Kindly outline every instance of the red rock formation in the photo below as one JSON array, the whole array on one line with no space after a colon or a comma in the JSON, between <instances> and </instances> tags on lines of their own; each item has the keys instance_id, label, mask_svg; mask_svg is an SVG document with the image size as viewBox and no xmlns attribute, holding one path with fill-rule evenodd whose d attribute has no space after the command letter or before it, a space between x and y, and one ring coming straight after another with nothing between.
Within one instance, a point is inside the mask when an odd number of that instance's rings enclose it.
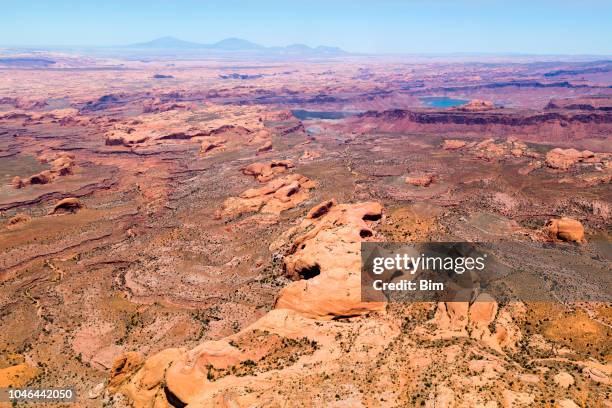
<instances>
[{"instance_id":1,"label":"red rock formation","mask_svg":"<svg viewBox=\"0 0 612 408\"><path fill-rule=\"evenodd\" d=\"M294 207L305 200L309 197L308 191L316 186L314 182L303 176L298 174L293 174L278 178L270 181L260 188L252 188L245 191L238 197L231 197L225 200L219 213L219 217L224 218L232 218L246 213L259 212L278 215L283 211Z\"/></svg>"},{"instance_id":2,"label":"red rock formation","mask_svg":"<svg viewBox=\"0 0 612 408\"><path fill-rule=\"evenodd\" d=\"M68 123L74 123L81 122L82 118L78 117L78 110L73 108L59 109L51 110L42 112L28 111L29 106L27 110L15 110L7 112L0 112L0 119L4 120L23 119L24 123L28 124L35 123L59 123L60 125L64 125Z\"/></svg>"},{"instance_id":3,"label":"red rock formation","mask_svg":"<svg viewBox=\"0 0 612 408\"><path fill-rule=\"evenodd\" d=\"M31 176L25 181L26 186L27 185L46 184L52 181L56 176L52 171L48 170L45 170L41 172Z\"/></svg>"},{"instance_id":4,"label":"red rock formation","mask_svg":"<svg viewBox=\"0 0 612 408\"><path fill-rule=\"evenodd\" d=\"M262 146L257 149L257 154L261 154L272 150L273 146L271 141L266 141Z\"/></svg>"},{"instance_id":5,"label":"red rock formation","mask_svg":"<svg viewBox=\"0 0 612 408\"><path fill-rule=\"evenodd\" d=\"M49 213L50 214L55 214L64 212L68 212L72 213L77 211L83 207L81 202L77 198L73 197L69 197L61 200L57 202Z\"/></svg>"},{"instance_id":6,"label":"red rock formation","mask_svg":"<svg viewBox=\"0 0 612 408\"><path fill-rule=\"evenodd\" d=\"M546 163L549 167L562 170L566 170L581 161L585 159L594 157L594 153L589 151L579 151L575 149L566 149L556 148L549 151L546 155Z\"/></svg>"},{"instance_id":7,"label":"red rock formation","mask_svg":"<svg viewBox=\"0 0 612 408\"><path fill-rule=\"evenodd\" d=\"M527 175L533 171L534 171L543 167L544 163L541 161L537 160L531 162L527 165L523 167L521 167L518 171L519 174L524 176Z\"/></svg>"},{"instance_id":8,"label":"red rock formation","mask_svg":"<svg viewBox=\"0 0 612 408\"><path fill-rule=\"evenodd\" d=\"M274 160L266 163L256 162L258 163L253 163L247 166L242 170L243 174L248 175L254 176L259 182L266 182L272 179L276 175L285 172L287 169L295 167L294 166L293 162L289 160Z\"/></svg>"},{"instance_id":9,"label":"red rock formation","mask_svg":"<svg viewBox=\"0 0 612 408\"><path fill-rule=\"evenodd\" d=\"M138 144L143 143L149 139L149 137L145 135L139 134L135 134L125 133L114 131L106 133L105 144L109 146L122 146L129 147Z\"/></svg>"},{"instance_id":10,"label":"red rock formation","mask_svg":"<svg viewBox=\"0 0 612 408\"><path fill-rule=\"evenodd\" d=\"M423 175L411 176L407 176L405 179L405 183L415 186L426 187L433 183L436 179L435 175L431 174L425 174Z\"/></svg>"},{"instance_id":11,"label":"red rock formation","mask_svg":"<svg viewBox=\"0 0 612 408\"><path fill-rule=\"evenodd\" d=\"M443 149L448 150L453 150L460 149L467 145L467 142L466 142L462 140L450 139L446 139L448 140L444 140L442 147Z\"/></svg>"},{"instance_id":12,"label":"red rock formation","mask_svg":"<svg viewBox=\"0 0 612 408\"><path fill-rule=\"evenodd\" d=\"M317 366L333 363L338 347L338 336L344 328L329 319L335 316L351 316L385 309L383 303L364 303L360 301L359 279L360 267L359 242L364 239L361 231L370 230L371 220L382 218L382 207L377 203L346 204L340 205L331 200L314 207L300 225L287 232L285 238L290 241L291 249L286 261L287 268L299 276L299 265L318 265L320 274L309 279L293 282L281 292L275 308L249 327L225 339L204 342L191 350L180 348L166 349L147 359L143 365L140 354L130 353L120 356L114 363L109 384L110 392L120 391L126 394L135 407L168 406L209 406L214 401L223 401L223 395L235 387L254 387L258 389L268 389L278 384L278 378L300 375L302 363L296 362L300 355L279 367L265 370L265 361L282 347L292 343L295 351L304 350L304 361ZM391 334L388 326L365 323L366 343L372 346L385 343ZM257 402L247 396L235 406L251 406ZM259 365L263 365L261 375L244 369Z\"/></svg>"},{"instance_id":13,"label":"red rock formation","mask_svg":"<svg viewBox=\"0 0 612 408\"><path fill-rule=\"evenodd\" d=\"M608 184L612 183L612 175L608 170L607 174L602 174L590 175L582 176L578 178L578 184L586 187L590 187L601 184Z\"/></svg>"},{"instance_id":14,"label":"red rock formation","mask_svg":"<svg viewBox=\"0 0 612 408\"><path fill-rule=\"evenodd\" d=\"M196 107L185 103L169 101L164 103L160 98L155 98L143 102L143 113L157 113L169 111L173 110L186 109L192 109Z\"/></svg>"},{"instance_id":15,"label":"red rock formation","mask_svg":"<svg viewBox=\"0 0 612 408\"><path fill-rule=\"evenodd\" d=\"M66 153L62 153L50 162L51 166L51 171L59 176L63 176L67 175L72 174L75 166L74 156L70 154Z\"/></svg>"},{"instance_id":16,"label":"red rock formation","mask_svg":"<svg viewBox=\"0 0 612 408\"><path fill-rule=\"evenodd\" d=\"M512 303L500 310L497 302L489 294L482 293L472 302L459 301L455 302L439 302L435 315L431 322L437 327L436 337L443 338L462 336L468 336L479 340L490 347L499 351L505 348L514 348L521 337L521 331L513 320L524 314L524 306L520 303Z\"/></svg>"},{"instance_id":17,"label":"red rock formation","mask_svg":"<svg viewBox=\"0 0 612 408\"><path fill-rule=\"evenodd\" d=\"M140 353L134 352L127 352L115 359L111 371L111 378L108 385L110 391L114 391L121 384L128 379L130 375L131 375L143 365L144 361L143 357Z\"/></svg>"},{"instance_id":18,"label":"red rock formation","mask_svg":"<svg viewBox=\"0 0 612 408\"><path fill-rule=\"evenodd\" d=\"M286 121L294 118L294 117L291 111L287 110L283 110L281 111L277 111L269 112L263 115L262 118L263 121Z\"/></svg>"},{"instance_id":19,"label":"red rock formation","mask_svg":"<svg viewBox=\"0 0 612 408\"><path fill-rule=\"evenodd\" d=\"M499 160L509 158L516 158L529 157L538 159L542 156L537 152L532 150L523 142L518 140L514 137L510 137L505 140L489 138L479 141L465 142L467 141L448 139L444 141L442 148L446 150L460 150L487 161ZM524 175L538 167L527 166L526 168L522 168L519 173Z\"/></svg>"},{"instance_id":20,"label":"red rock formation","mask_svg":"<svg viewBox=\"0 0 612 408\"><path fill-rule=\"evenodd\" d=\"M313 208L304 221L297 227L289 231L289 235L296 236L293 240L291 248L284 261L286 274L297 281L282 290L276 302L276 308L288 308L310 317L325 319L341 316L359 315L375 310L381 310L383 303L365 303L360 301L360 242L372 238L374 233L370 226L370 220L382 218L382 207L377 203L348 204L338 205L333 201L327 201Z\"/></svg>"},{"instance_id":21,"label":"red rock formation","mask_svg":"<svg viewBox=\"0 0 612 408\"><path fill-rule=\"evenodd\" d=\"M17 189L30 185L43 184L48 184L58 177L72 174L75 167L76 167L73 155L66 153L57 154L54 159L50 160L51 170L45 170L39 173L33 175L24 180L17 176L13 178L12 183L13 187ZM47 162L48 158L44 157L38 158L43 162Z\"/></svg>"},{"instance_id":22,"label":"red rock formation","mask_svg":"<svg viewBox=\"0 0 612 408\"><path fill-rule=\"evenodd\" d=\"M154 112L148 113L113 124L112 128L105 133L106 144L136 148L149 146L161 143L166 144L174 144L190 140L210 143L214 146L216 140L225 139L225 143L238 146L243 146L246 139L264 130L263 125L259 120L259 110L249 108L237 110L230 108L211 105L203 107L190 106L183 109L175 109L170 106ZM203 116L210 117L206 120L199 120Z\"/></svg>"},{"instance_id":23,"label":"red rock formation","mask_svg":"<svg viewBox=\"0 0 612 408\"><path fill-rule=\"evenodd\" d=\"M317 151L307 150L306 150L300 158L301 161L308 161L313 160L320 157L321 155L321 153Z\"/></svg>"},{"instance_id":24,"label":"red rock formation","mask_svg":"<svg viewBox=\"0 0 612 408\"><path fill-rule=\"evenodd\" d=\"M490 110L495 108L493 102L484 100L474 99L464 105L458 107L457 110L466 111L485 111Z\"/></svg>"},{"instance_id":25,"label":"red rock formation","mask_svg":"<svg viewBox=\"0 0 612 408\"><path fill-rule=\"evenodd\" d=\"M200 154L206 154L213 150L213 149L218 150L223 150L224 146L224 145L227 141L226 139L222 138L211 138L204 140L201 145Z\"/></svg>"},{"instance_id":26,"label":"red rock formation","mask_svg":"<svg viewBox=\"0 0 612 408\"><path fill-rule=\"evenodd\" d=\"M331 207L337 204L336 199L331 199L333 200L328 200L321 203L312 208L308 213L306 217L308 219L315 219L320 217L328 213Z\"/></svg>"},{"instance_id":27,"label":"red rock formation","mask_svg":"<svg viewBox=\"0 0 612 408\"><path fill-rule=\"evenodd\" d=\"M562 218L549 220L545 227L551 238L566 241L581 243L585 241L584 234L584 228L580 222L574 219L563 217Z\"/></svg>"},{"instance_id":28,"label":"red rock formation","mask_svg":"<svg viewBox=\"0 0 612 408\"><path fill-rule=\"evenodd\" d=\"M23 213L19 213L14 216L8 220L7 225L6 224L7 229L12 229L24 224L30 222L32 218L28 215Z\"/></svg>"},{"instance_id":29,"label":"red rock formation","mask_svg":"<svg viewBox=\"0 0 612 408\"><path fill-rule=\"evenodd\" d=\"M370 111L346 121L346 127L361 132L422 132L444 134L463 134L473 136L480 136L492 134L512 134L524 140L574 143L579 139L595 137L606 137L610 132L612 121L612 114L608 111L529 111L510 109L504 109L465 111L454 109L433 111L416 109L412 110L395 109L384 111Z\"/></svg>"},{"instance_id":30,"label":"red rock formation","mask_svg":"<svg viewBox=\"0 0 612 408\"><path fill-rule=\"evenodd\" d=\"M489 138L476 144L473 148L472 152L475 156L486 160L490 160L502 157L507 150L508 146L501 144L496 144L494 139Z\"/></svg>"},{"instance_id":31,"label":"red rock formation","mask_svg":"<svg viewBox=\"0 0 612 408\"><path fill-rule=\"evenodd\" d=\"M250 145L258 145L262 143L266 143L271 140L271 136L270 132L266 129L262 129L258 131L253 133L249 138L248 143Z\"/></svg>"},{"instance_id":32,"label":"red rock formation","mask_svg":"<svg viewBox=\"0 0 612 408\"><path fill-rule=\"evenodd\" d=\"M560 99L552 98L545 108L547 110L572 110L595 111L599 110L604 111L610 111L612 108L612 98L603 94L602 96L597 96L591 97L587 96L568 98Z\"/></svg>"},{"instance_id":33,"label":"red rock formation","mask_svg":"<svg viewBox=\"0 0 612 408\"><path fill-rule=\"evenodd\" d=\"M25 187L26 184L25 184L24 180L20 179L22 178L18 176L16 176L12 179L12 183L13 188L18 189Z\"/></svg>"}]
</instances>

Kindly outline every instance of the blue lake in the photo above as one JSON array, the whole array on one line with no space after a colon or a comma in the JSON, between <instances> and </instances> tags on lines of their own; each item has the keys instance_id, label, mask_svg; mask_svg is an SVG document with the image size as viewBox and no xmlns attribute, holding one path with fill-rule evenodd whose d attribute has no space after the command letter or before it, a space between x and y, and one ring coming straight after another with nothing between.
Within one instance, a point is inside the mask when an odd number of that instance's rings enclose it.
<instances>
[{"instance_id":1,"label":"blue lake","mask_svg":"<svg viewBox=\"0 0 612 408\"><path fill-rule=\"evenodd\" d=\"M469 100L460 99L456 99L448 97L423 97L419 99L423 104L429 107L442 108L446 108L460 106L465 104L469 102Z\"/></svg>"}]
</instances>

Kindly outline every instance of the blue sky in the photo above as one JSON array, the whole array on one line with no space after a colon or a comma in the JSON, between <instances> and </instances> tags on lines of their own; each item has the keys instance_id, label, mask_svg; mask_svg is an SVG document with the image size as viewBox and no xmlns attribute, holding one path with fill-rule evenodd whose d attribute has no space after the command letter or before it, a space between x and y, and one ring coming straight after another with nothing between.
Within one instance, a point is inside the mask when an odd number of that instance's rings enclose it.
<instances>
[{"instance_id":1,"label":"blue sky","mask_svg":"<svg viewBox=\"0 0 612 408\"><path fill-rule=\"evenodd\" d=\"M56 0L0 0L0 45L119 45L146 41L163 36L172 36L190 41L209 43L229 37L240 37L268 46L296 43L334 45L355 52L394 53L434 53L467 52L555 54L612 54L612 0L530 0L455 0L393 0L363 1L355 0L213 1L175 0L84 0L78 1Z\"/></svg>"}]
</instances>

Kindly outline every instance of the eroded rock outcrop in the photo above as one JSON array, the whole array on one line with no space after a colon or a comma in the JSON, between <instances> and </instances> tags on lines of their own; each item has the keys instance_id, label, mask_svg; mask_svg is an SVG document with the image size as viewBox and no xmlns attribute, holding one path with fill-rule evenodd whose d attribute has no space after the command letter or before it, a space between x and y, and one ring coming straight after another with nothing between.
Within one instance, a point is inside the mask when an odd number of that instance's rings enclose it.
<instances>
[{"instance_id":1,"label":"eroded rock outcrop","mask_svg":"<svg viewBox=\"0 0 612 408\"><path fill-rule=\"evenodd\" d=\"M498 304L489 294L481 293L471 302L462 301L454 302L439 302L432 322L437 328L436 337L443 338L462 336L474 338L494 349L500 351L514 348L521 338L521 332L515 321L525 314L524 305L516 302L511 303L500 309Z\"/></svg>"},{"instance_id":2,"label":"eroded rock outcrop","mask_svg":"<svg viewBox=\"0 0 612 408\"><path fill-rule=\"evenodd\" d=\"M138 134L132 134L126 131L113 130L108 132L105 136L105 144L108 146L122 146L129 147L138 144L143 143L149 139L148 135Z\"/></svg>"},{"instance_id":3,"label":"eroded rock outcrop","mask_svg":"<svg viewBox=\"0 0 612 408\"><path fill-rule=\"evenodd\" d=\"M111 129L105 133L105 144L111 146L121 146L133 148L148 147L160 144L177 144L193 142L201 142L203 152L211 151L213 147L218 147L222 144L229 148L243 146L255 137L263 138L261 144L269 140L269 134L260 120L261 109L257 108L242 108L238 110L227 106L208 105L201 107L190 105L185 106L174 104L167 106L163 103L159 104L152 102L154 107L144 114L121 121L113 124ZM207 149L205 143L208 143L211 148ZM220 144L214 142L224 139Z\"/></svg>"},{"instance_id":4,"label":"eroded rock outcrop","mask_svg":"<svg viewBox=\"0 0 612 408\"><path fill-rule=\"evenodd\" d=\"M23 387L24 386L39 374L39 369L24 361L15 365L0 368L0 387L5 388Z\"/></svg>"},{"instance_id":5,"label":"eroded rock outcrop","mask_svg":"<svg viewBox=\"0 0 612 408\"><path fill-rule=\"evenodd\" d=\"M300 158L300 161L311 161L320 157L321 157L321 152L317 151L309 150L305 150L303 154Z\"/></svg>"},{"instance_id":6,"label":"eroded rock outcrop","mask_svg":"<svg viewBox=\"0 0 612 408\"><path fill-rule=\"evenodd\" d=\"M586 150L584 151L579 151L575 149L566 149L556 148L549 151L546 155L546 164L550 167L555 169L566 170L585 159L594 157L594 153Z\"/></svg>"},{"instance_id":7,"label":"eroded rock outcrop","mask_svg":"<svg viewBox=\"0 0 612 408\"><path fill-rule=\"evenodd\" d=\"M76 166L74 156L68 153L59 153L51 158L42 156L38 159L42 162L50 164L50 169L42 171L27 178L23 179L19 176L15 176L12 181L12 186L17 189L23 188L29 185L37 185L50 183L59 177L72 174Z\"/></svg>"},{"instance_id":8,"label":"eroded rock outcrop","mask_svg":"<svg viewBox=\"0 0 612 408\"><path fill-rule=\"evenodd\" d=\"M284 261L285 273L296 282L284 288L279 295L276 304L276 308L289 308L309 317L326 319L342 316L352 316L383 309L384 303L361 302L360 281L360 242L370 239L375 235L369 223L382 217L382 208L379 203L344 204L338 205L331 201L327 201L314 208L301 224L288 232L289 236L293 236L291 247Z\"/></svg>"},{"instance_id":9,"label":"eroded rock outcrop","mask_svg":"<svg viewBox=\"0 0 612 408\"><path fill-rule=\"evenodd\" d=\"M499 139L489 138L477 141L468 141L448 139L443 142L442 148L446 150L453 150L468 154L487 161L495 161L514 158L528 158L537 159L542 158L540 154L528 147L528 145L514 137L509 137L505 139ZM532 166L530 164L519 170L520 174L525 175L537 168L542 166Z\"/></svg>"},{"instance_id":10,"label":"eroded rock outcrop","mask_svg":"<svg viewBox=\"0 0 612 408\"><path fill-rule=\"evenodd\" d=\"M247 213L258 212L277 215L286 210L294 207L308 199L310 189L315 188L316 183L304 176L297 174L291 174L270 181L260 188L252 188L245 191L238 197L231 197L224 201L221 209L217 215L221 218L232 218Z\"/></svg>"},{"instance_id":11,"label":"eroded rock outcrop","mask_svg":"<svg viewBox=\"0 0 612 408\"><path fill-rule=\"evenodd\" d=\"M569 149L555 148L543 154L514 137L509 137L505 140L489 138L479 141L468 141L453 139L443 140L442 149L456 151L462 154L468 154L487 161L496 161L521 160L525 163L517 170L520 175L525 176L545 166L548 167L548 172L567 173L571 170L575 172L559 182L574 183L585 186L591 186L609 183L612 179L612 154L605 152L595 153L587 150L579 151L573 148Z\"/></svg>"},{"instance_id":12,"label":"eroded rock outcrop","mask_svg":"<svg viewBox=\"0 0 612 408\"><path fill-rule=\"evenodd\" d=\"M21 177L17 176L15 176L12 180L11 185L12 183L13 188L18 189L22 188L26 186L25 182Z\"/></svg>"},{"instance_id":13,"label":"eroded rock outcrop","mask_svg":"<svg viewBox=\"0 0 612 408\"><path fill-rule=\"evenodd\" d=\"M518 170L518 173L523 176L525 176L536 170L540 169L544 166L543 162L539 160L535 160L522 167Z\"/></svg>"},{"instance_id":14,"label":"eroded rock outcrop","mask_svg":"<svg viewBox=\"0 0 612 408\"><path fill-rule=\"evenodd\" d=\"M67 175L72 174L75 166L74 155L67 153L61 153L49 162L51 166L51 171L60 176L63 176Z\"/></svg>"},{"instance_id":15,"label":"eroded rock outcrop","mask_svg":"<svg viewBox=\"0 0 612 408\"><path fill-rule=\"evenodd\" d=\"M561 217L563 218L549 220L546 225L545 228L551 238L566 241L580 243L585 242L584 233L584 228L580 221L566 217Z\"/></svg>"},{"instance_id":16,"label":"eroded rock outcrop","mask_svg":"<svg viewBox=\"0 0 612 408\"><path fill-rule=\"evenodd\" d=\"M322 364L328 364L339 357L336 347L336 340L345 328L338 322L321 322L303 317L299 313L286 309L277 309L271 311L249 327L225 339L204 342L190 351L183 348L166 349L147 359L142 367L129 378L111 376L112 391L118 390L127 395L135 408L154 407L185 406L200 407L223 406L247 407L260 405L262 395L273 407L287 400L281 395L273 396L272 390L303 378L307 367L313 367L321 376ZM363 330L369 334L356 342L380 351L394 333L384 326L380 327L373 323L364 323Z\"/></svg>"},{"instance_id":17,"label":"eroded rock outcrop","mask_svg":"<svg viewBox=\"0 0 612 408\"><path fill-rule=\"evenodd\" d=\"M405 183L415 186L424 187L426 187L430 185L435 181L436 177L434 174L424 174L420 175L415 175L407 176L405 179Z\"/></svg>"},{"instance_id":18,"label":"eroded rock outcrop","mask_svg":"<svg viewBox=\"0 0 612 408\"><path fill-rule=\"evenodd\" d=\"M282 111L278 111L268 112L263 115L262 118L263 121L287 121L295 118L290 110L280 110Z\"/></svg>"},{"instance_id":19,"label":"eroded rock outcrop","mask_svg":"<svg viewBox=\"0 0 612 408\"><path fill-rule=\"evenodd\" d=\"M466 146L467 142L462 140L452 139L448 139L443 141L442 148L446 150L454 150L459 149L465 146Z\"/></svg>"},{"instance_id":20,"label":"eroded rock outcrop","mask_svg":"<svg viewBox=\"0 0 612 408\"><path fill-rule=\"evenodd\" d=\"M137 370L143 365L144 361L142 354L135 352L126 352L115 359L115 360L111 369L111 378L108 385L109 389L112 391L116 390L116 387L120 385L125 381Z\"/></svg>"},{"instance_id":21,"label":"eroded rock outcrop","mask_svg":"<svg viewBox=\"0 0 612 408\"><path fill-rule=\"evenodd\" d=\"M461 110L457 109L394 109L382 111L369 111L361 114L349 120L351 128L361 132L375 130L386 132L423 132L444 134L468 134L482 136L488 134L512 134L520 136L524 140L536 141L567 140L573 140L591 137L593 133L602 133L601 128L608 128L612 122L612 115L607 111L572 111L568 110L556 111L522 110L484 107L484 109ZM556 134L551 138L552 131Z\"/></svg>"},{"instance_id":22,"label":"eroded rock outcrop","mask_svg":"<svg viewBox=\"0 0 612 408\"><path fill-rule=\"evenodd\" d=\"M217 151L224 150L225 146L224 146L227 141L226 139L218 137L210 137L212 138L207 138L202 141L201 145L200 154L207 154L213 150Z\"/></svg>"},{"instance_id":23,"label":"eroded rock outcrop","mask_svg":"<svg viewBox=\"0 0 612 408\"><path fill-rule=\"evenodd\" d=\"M373 236L372 223L382 218L382 208L379 203L338 204L332 199L313 207L301 224L290 230L273 246L277 249L289 246L285 262L287 274L298 280L285 288L281 293L274 309L247 328L224 339L204 342L191 350L180 348L166 349L147 359L143 365L139 353L128 353L118 357L111 371L109 386L111 392L121 391L128 396L135 407L169 406L209 406L218 402L224 405L230 397L233 406L250 406L257 404L254 392L234 396L230 390L244 387L265 392L278 385L280 372L281 378L300 377L305 365L318 365L339 358L337 342L346 327L330 318L342 316L352 316L384 309L384 303L360 303L359 283L360 265L359 244L364 238L363 230L368 232L367 236ZM355 341L374 350L381 350L394 335L389 326L364 321L362 331L368 334ZM303 275L304 269L312 269L316 264L320 274L313 277Z\"/></svg>"},{"instance_id":24,"label":"eroded rock outcrop","mask_svg":"<svg viewBox=\"0 0 612 408\"><path fill-rule=\"evenodd\" d=\"M61 200L56 203L49 213L50 214L68 213L72 213L76 212L83 207L82 203L78 199L74 197L69 197Z\"/></svg>"},{"instance_id":25,"label":"eroded rock outcrop","mask_svg":"<svg viewBox=\"0 0 612 408\"><path fill-rule=\"evenodd\" d=\"M143 106L143 113L157 113L169 111L173 110L188 109L193 109L196 107L192 104L189 104L180 102L168 101L164 101L160 98L152 98L154 99L144 101L142 104Z\"/></svg>"},{"instance_id":26,"label":"eroded rock outcrop","mask_svg":"<svg viewBox=\"0 0 612 408\"><path fill-rule=\"evenodd\" d=\"M269 162L263 163L259 162L253 163L247 166L242 170L243 174L248 175L254 176L259 182L265 182L269 181L278 174L285 172L289 169L294 167L293 161L289 160L274 160Z\"/></svg>"},{"instance_id":27,"label":"eroded rock outcrop","mask_svg":"<svg viewBox=\"0 0 612 408\"><path fill-rule=\"evenodd\" d=\"M80 116L78 110L73 108L55 109L42 112L30 111L28 109L37 107L34 105L24 107L27 109L19 109L6 112L0 112L0 120L7 120L22 119L26 124L39 123L58 123L61 125L72 122L72 123L85 122L88 120Z\"/></svg>"},{"instance_id":28,"label":"eroded rock outcrop","mask_svg":"<svg viewBox=\"0 0 612 408\"><path fill-rule=\"evenodd\" d=\"M23 213L19 213L9 219L6 225L7 229L13 229L18 227L31 221L33 219L28 215Z\"/></svg>"},{"instance_id":29,"label":"eroded rock outcrop","mask_svg":"<svg viewBox=\"0 0 612 408\"><path fill-rule=\"evenodd\" d=\"M495 105L490 101L474 99L466 104L458 107L457 110L464 111L485 111L494 109Z\"/></svg>"},{"instance_id":30,"label":"eroded rock outcrop","mask_svg":"<svg viewBox=\"0 0 612 408\"><path fill-rule=\"evenodd\" d=\"M262 154L272 150L273 146L271 141L266 141L264 144L257 149L257 154Z\"/></svg>"}]
</instances>

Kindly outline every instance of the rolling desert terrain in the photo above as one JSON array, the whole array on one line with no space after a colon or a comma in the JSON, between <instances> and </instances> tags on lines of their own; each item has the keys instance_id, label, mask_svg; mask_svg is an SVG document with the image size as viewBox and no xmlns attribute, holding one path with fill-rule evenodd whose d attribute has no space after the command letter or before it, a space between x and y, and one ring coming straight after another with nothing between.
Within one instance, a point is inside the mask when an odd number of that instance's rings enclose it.
<instances>
[{"instance_id":1,"label":"rolling desert terrain","mask_svg":"<svg viewBox=\"0 0 612 408\"><path fill-rule=\"evenodd\" d=\"M76 403L21 403L15 406L118 407L548 407L612 407L612 60L523 57L447 58L367 57L352 54L295 58L189 58L80 55L50 52L2 56L0 65L0 387L72 387L77 393ZM504 244L496 256L509 275L506 300L479 293L471 302L365 302L360 295L360 242L465 242ZM528 297L542 289L554 298Z\"/></svg>"}]
</instances>

